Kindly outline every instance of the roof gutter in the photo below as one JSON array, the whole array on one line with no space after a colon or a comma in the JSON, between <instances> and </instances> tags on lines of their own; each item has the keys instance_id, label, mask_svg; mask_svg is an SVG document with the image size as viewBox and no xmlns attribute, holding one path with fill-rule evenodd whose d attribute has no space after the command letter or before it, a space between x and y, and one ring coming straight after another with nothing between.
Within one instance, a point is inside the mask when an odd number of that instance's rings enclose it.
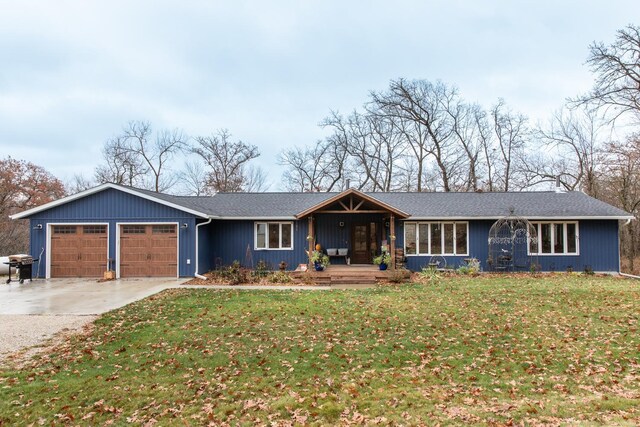
<instances>
[{"instance_id":1,"label":"roof gutter","mask_svg":"<svg viewBox=\"0 0 640 427\"><path fill-rule=\"evenodd\" d=\"M194 276L197 278L201 279L206 280L206 277L202 275L198 274L199 266L199 229L202 225L206 225L211 223L213 219L212 217L208 217L210 218L206 221L202 223L196 225L196 234L195 243L196 247L195 262L195 272Z\"/></svg>"}]
</instances>

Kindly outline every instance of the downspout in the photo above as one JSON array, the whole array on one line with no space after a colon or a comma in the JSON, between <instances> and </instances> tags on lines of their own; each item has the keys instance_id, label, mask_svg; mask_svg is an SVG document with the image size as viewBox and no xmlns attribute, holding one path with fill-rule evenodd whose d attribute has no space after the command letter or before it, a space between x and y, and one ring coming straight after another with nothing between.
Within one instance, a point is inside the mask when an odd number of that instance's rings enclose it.
<instances>
[{"instance_id":1,"label":"downspout","mask_svg":"<svg viewBox=\"0 0 640 427\"><path fill-rule=\"evenodd\" d=\"M213 217L209 217L208 221L201 223L196 225L196 234L195 243L196 247L195 266L195 272L194 276L197 278L202 279L206 279L206 277L202 275L198 274L199 266L199 229L202 225L206 225L212 222Z\"/></svg>"}]
</instances>

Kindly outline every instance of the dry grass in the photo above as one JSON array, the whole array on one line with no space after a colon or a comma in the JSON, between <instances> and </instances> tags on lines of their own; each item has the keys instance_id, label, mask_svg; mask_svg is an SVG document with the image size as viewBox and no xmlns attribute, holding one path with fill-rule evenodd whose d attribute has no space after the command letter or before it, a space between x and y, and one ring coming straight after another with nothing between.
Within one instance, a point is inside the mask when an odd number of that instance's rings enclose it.
<instances>
[{"instance_id":1,"label":"dry grass","mask_svg":"<svg viewBox=\"0 0 640 427\"><path fill-rule=\"evenodd\" d=\"M576 274L558 274L539 277L519 276L440 277L424 284L388 285L366 290L320 292L189 289L171 290L101 316L91 334L74 338L22 370L5 370L0 377L0 425L104 425L109 423L143 425L415 425L419 424L540 425L637 425L640 421L640 332L640 289L637 281Z\"/></svg>"}]
</instances>

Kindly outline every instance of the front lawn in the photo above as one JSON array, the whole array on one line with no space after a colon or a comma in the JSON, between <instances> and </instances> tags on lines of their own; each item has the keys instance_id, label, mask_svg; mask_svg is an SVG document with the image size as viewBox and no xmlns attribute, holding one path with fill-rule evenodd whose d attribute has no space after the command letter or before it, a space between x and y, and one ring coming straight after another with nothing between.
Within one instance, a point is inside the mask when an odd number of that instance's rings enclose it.
<instances>
[{"instance_id":1,"label":"front lawn","mask_svg":"<svg viewBox=\"0 0 640 427\"><path fill-rule=\"evenodd\" d=\"M0 425L57 424L92 425L109 423L147 425L258 424L404 424L545 423L634 425L640 422L640 290L638 281L560 274L546 277L456 277L425 285L386 286L358 291L314 291L171 290L102 316L90 336L78 337L22 370L2 372L0 379Z\"/></svg>"}]
</instances>

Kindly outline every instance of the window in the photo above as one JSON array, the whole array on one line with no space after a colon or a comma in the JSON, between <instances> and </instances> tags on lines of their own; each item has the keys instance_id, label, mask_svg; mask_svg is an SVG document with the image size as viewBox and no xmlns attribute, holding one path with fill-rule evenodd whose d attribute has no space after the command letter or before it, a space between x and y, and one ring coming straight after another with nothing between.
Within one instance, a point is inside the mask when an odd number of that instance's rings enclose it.
<instances>
[{"instance_id":1,"label":"window","mask_svg":"<svg viewBox=\"0 0 640 427\"><path fill-rule=\"evenodd\" d=\"M293 249L293 228L291 222L255 222L255 249Z\"/></svg>"},{"instance_id":2,"label":"window","mask_svg":"<svg viewBox=\"0 0 640 427\"><path fill-rule=\"evenodd\" d=\"M107 229L106 225L89 225L87 226L83 226L83 234L106 234L107 230Z\"/></svg>"},{"instance_id":3,"label":"window","mask_svg":"<svg viewBox=\"0 0 640 427\"><path fill-rule=\"evenodd\" d=\"M55 225L57 226L53 226L53 233L56 234L76 234L77 227L75 226L59 225Z\"/></svg>"},{"instance_id":4,"label":"window","mask_svg":"<svg viewBox=\"0 0 640 427\"><path fill-rule=\"evenodd\" d=\"M419 223L411 222L404 223L405 243L405 255L468 255L468 222L423 222Z\"/></svg>"},{"instance_id":5,"label":"window","mask_svg":"<svg viewBox=\"0 0 640 427\"><path fill-rule=\"evenodd\" d=\"M145 226L143 225L123 225L122 230L123 234L145 234Z\"/></svg>"},{"instance_id":6,"label":"window","mask_svg":"<svg viewBox=\"0 0 640 427\"><path fill-rule=\"evenodd\" d=\"M531 223L537 232L538 244L539 251L537 255L578 255L579 241L578 222L537 222L539 223ZM528 252L534 253L534 249L531 245Z\"/></svg>"},{"instance_id":7,"label":"window","mask_svg":"<svg viewBox=\"0 0 640 427\"><path fill-rule=\"evenodd\" d=\"M174 225L153 225L152 228L152 233L155 234L175 234L176 232L176 226Z\"/></svg>"}]
</instances>

